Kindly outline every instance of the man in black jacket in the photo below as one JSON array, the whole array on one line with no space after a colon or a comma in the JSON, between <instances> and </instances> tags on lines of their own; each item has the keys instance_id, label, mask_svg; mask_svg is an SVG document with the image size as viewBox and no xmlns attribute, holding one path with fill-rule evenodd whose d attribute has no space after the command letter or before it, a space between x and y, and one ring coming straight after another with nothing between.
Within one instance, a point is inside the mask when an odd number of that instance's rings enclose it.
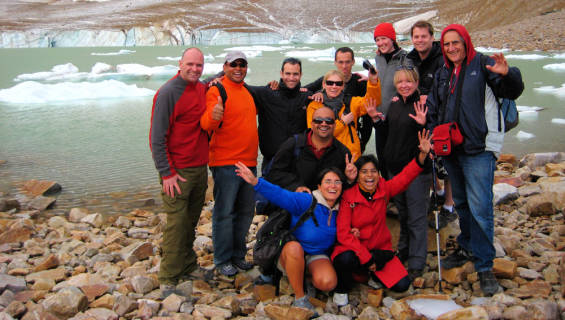
<instances>
[{"instance_id":1,"label":"man in black jacket","mask_svg":"<svg viewBox=\"0 0 565 320\"><path fill-rule=\"evenodd\" d=\"M427 21L419 20L411 27L411 38L414 48L407 56L414 64L417 69L419 76L419 84L418 89L420 93L420 99L424 104L433 85L434 77L437 70L444 65L443 55L439 41L434 41L434 30L432 25ZM448 222L453 221L458 218L453 209L454 205L452 194L450 180L445 176L443 190L438 190L434 197L443 197L444 201L439 214L439 227L442 228L446 226ZM435 228L435 220L431 220L429 225Z\"/></svg>"},{"instance_id":2,"label":"man in black jacket","mask_svg":"<svg viewBox=\"0 0 565 320\"><path fill-rule=\"evenodd\" d=\"M272 159L279 148L287 139L295 134L303 133L306 129L306 108L309 102L307 97L312 93L300 91L300 80L302 75L301 60L294 58L287 58L283 61L280 73L280 84L277 90L272 90L269 85L265 86L249 86L253 94L258 111L258 118L259 124L258 129L260 150L264 158L262 164L262 170L263 176L267 174Z\"/></svg>"},{"instance_id":3,"label":"man in black jacket","mask_svg":"<svg viewBox=\"0 0 565 320\"><path fill-rule=\"evenodd\" d=\"M348 149L334 137L335 123L335 116L333 110L324 107L315 111L312 121L312 129L302 134L293 136L283 143L273 159L271 170L267 176L267 180L288 190L299 192L303 191L310 192L317 188L317 175L323 169L331 167L337 167L345 173L349 183L353 182L358 172L350 161L351 155Z\"/></svg>"}]
</instances>

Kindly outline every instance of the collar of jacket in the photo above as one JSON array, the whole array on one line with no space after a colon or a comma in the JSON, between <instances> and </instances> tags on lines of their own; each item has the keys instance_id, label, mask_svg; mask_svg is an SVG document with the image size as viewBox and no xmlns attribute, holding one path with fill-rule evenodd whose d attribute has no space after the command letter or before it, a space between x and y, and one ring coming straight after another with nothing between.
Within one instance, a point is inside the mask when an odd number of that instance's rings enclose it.
<instances>
[{"instance_id":1,"label":"collar of jacket","mask_svg":"<svg viewBox=\"0 0 565 320\"><path fill-rule=\"evenodd\" d=\"M331 211L335 211L339 210L339 198L336 202L333 207L330 207L326 200L323 196L320 190L317 189L313 191L312 194L316 199L318 202L318 204L321 204L326 207Z\"/></svg>"},{"instance_id":2,"label":"collar of jacket","mask_svg":"<svg viewBox=\"0 0 565 320\"><path fill-rule=\"evenodd\" d=\"M301 85L300 80L297 84L293 89L288 88L281 78L279 82L279 89L281 92L282 93L288 96L293 96L299 93L300 91Z\"/></svg>"},{"instance_id":3,"label":"collar of jacket","mask_svg":"<svg viewBox=\"0 0 565 320\"><path fill-rule=\"evenodd\" d=\"M407 105L412 104L415 102L419 101L420 97L418 90L415 90L415 92L409 96L406 102L404 102L403 97L399 94L398 93L395 95L399 98L402 103Z\"/></svg>"}]
</instances>

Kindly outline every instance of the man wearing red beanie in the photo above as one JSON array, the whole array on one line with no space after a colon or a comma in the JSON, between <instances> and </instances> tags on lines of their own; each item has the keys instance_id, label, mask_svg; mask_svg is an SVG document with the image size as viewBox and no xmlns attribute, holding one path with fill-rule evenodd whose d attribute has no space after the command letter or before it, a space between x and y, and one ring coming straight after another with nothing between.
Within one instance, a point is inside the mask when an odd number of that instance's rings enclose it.
<instances>
[{"instance_id":1,"label":"man wearing red beanie","mask_svg":"<svg viewBox=\"0 0 565 320\"><path fill-rule=\"evenodd\" d=\"M378 48L375 59L381 84L381 93L382 101L380 106L378 106L378 111L383 113L386 116L392 97L396 94L396 90L393 79L395 73L399 67L404 66L412 68L413 64L407 57L407 52L399 47L396 41L396 33L391 23L381 23L374 28L374 39ZM374 122L375 133L376 152L379 160L383 159L384 146L386 142L386 137L382 128L382 121ZM379 161L381 166L380 170L382 174L386 175L386 168L382 167L383 161Z\"/></svg>"}]
</instances>

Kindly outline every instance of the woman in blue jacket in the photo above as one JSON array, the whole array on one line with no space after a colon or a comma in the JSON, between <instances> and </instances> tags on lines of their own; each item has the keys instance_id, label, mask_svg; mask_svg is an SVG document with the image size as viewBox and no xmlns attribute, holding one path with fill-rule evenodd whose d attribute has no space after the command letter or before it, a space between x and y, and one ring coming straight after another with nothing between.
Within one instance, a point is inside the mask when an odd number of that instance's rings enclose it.
<instances>
[{"instance_id":1,"label":"woman in blue jacket","mask_svg":"<svg viewBox=\"0 0 565 320\"><path fill-rule=\"evenodd\" d=\"M271 202L291 213L291 228L296 224L300 216L310 208L313 198L318 201L313 213L319 225L315 225L313 219L307 219L293 234L297 240L288 242L283 248L277 265L287 276L295 294L294 306L314 309L304 292L303 284L305 266L307 266L312 278L312 284L318 289L324 291L330 291L334 289L337 283L337 276L329 257L336 239L336 217L339 207L339 201L342 191L342 185L345 179L341 171L336 168L325 169L319 174L318 187L312 194L300 192L292 192L270 183L262 178L258 179L243 163L239 162L236 166L236 174L255 187L255 191L260 193Z\"/></svg>"}]
</instances>

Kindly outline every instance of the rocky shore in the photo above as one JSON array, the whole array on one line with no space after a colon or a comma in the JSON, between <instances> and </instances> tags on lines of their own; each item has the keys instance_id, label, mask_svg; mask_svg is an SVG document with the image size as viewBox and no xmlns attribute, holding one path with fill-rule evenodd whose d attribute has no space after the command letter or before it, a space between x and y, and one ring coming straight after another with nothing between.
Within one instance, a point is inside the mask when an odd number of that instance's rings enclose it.
<instances>
[{"instance_id":1,"label":"rocky shore","mask_svg":"<svg viewBox=\"0 0 565 320\"><path fill-rule=\"evenodd\" d=\"M212 263L211 212L213 205L210 187L197 230L197 237L194 245L202 272L199 278L181 283L177 287L178 293L162 298L156 275L159 269L161 234L167 218L164 213L136 208L124 215L102 215L85 207L72 208L66 212L53 214L51 208L61 187L55 182L27 181L21 188L0 194L0 319L228 319L308 319L312 314L309 310L292 307L291 289L285 277L281 281L281 294L275 297L275 287L268 285L253 285L259 271L254 269L231 278L216 274ZM503 155L499 160L495 177L495 240L496 256L494 270L501 286L501 291L492 297L482 297L477 275L470 262L459 268L442 271L443 293L438 293L438 279L435 234L430 228L428 264L425 272L406 293L399 294L358 284L350 295L350 304L338 309L328 293L320 292L310 299L323 319L427 319L415 311L415 301L451 302L460 308L443 314L436 319L565 319L565 227L563 214L565 210L565 152L530 154L518 161L513 155ZM445 253L453 248L459 225L454 221L441 231L440 247ZM248 237L249 259L257 230L265 220L266 216L256 215ZM398 221L392 216L388 222L393 234L398 234Z\"/></svg>"}]
</instances>

